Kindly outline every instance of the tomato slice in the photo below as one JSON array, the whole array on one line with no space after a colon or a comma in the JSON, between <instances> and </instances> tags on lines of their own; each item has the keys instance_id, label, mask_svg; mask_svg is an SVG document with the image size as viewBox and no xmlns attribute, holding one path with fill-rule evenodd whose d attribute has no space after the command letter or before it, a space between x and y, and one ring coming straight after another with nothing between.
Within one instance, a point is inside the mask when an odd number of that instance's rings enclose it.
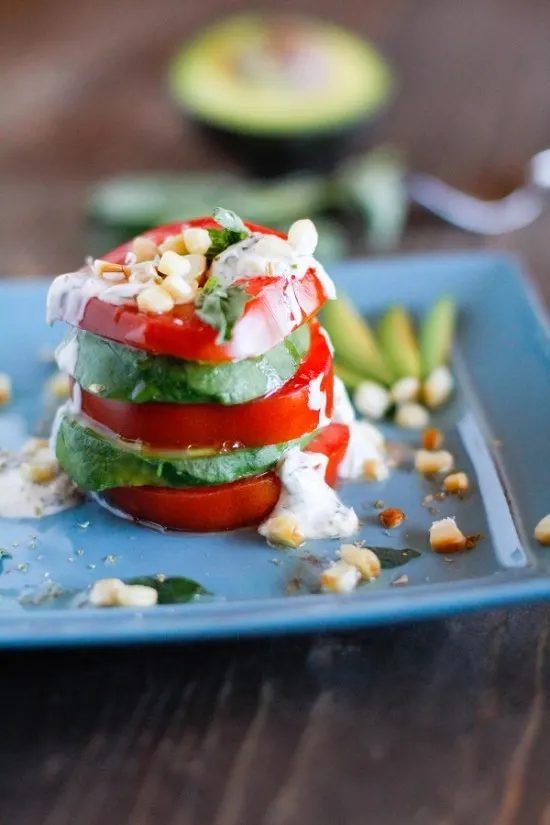
<instances>
[{"instance_id":1,"label":"tomato slice","mask_svg":"<svg viewBox=\"0 0 550 825\"><path fill-rule=\"evenodd\" d=\"M124 511L133 518L173 529L202 532L225 531L258 524L270 514L277 502L280 491L280 482L275 472L269 472L261 475L236 481L230 484L181 490L151 487L128 487L109 490L104 496L108 503ZM335 486L338 466L344 455L349 441L349 431L347 426L340 424L329 424L309 444L305 451L321 453L327 456L329 460L325 476L328 483Z\"/></svg>"},{"instance_id":2,"label":"tomato slice","mask_svg":"<svg viewBox=\"0 0 550 825\"><path fill-rule=\"evenodd\" d=\"M172 355L183 359L207 362L221 362L253 357L269 350L318 312L326 300L326 294L314 268L310 268L301 279L292 278L253 277L243 282L248 294L255 296L245 305L243 314L234 326L231 341L216 344L217 332L196 315L193 304L176 306L172 312L158 315L142 313L134 306L116 306L93 297L88 303L78 326L95 334L157 354ZM159 243L169 235L179 233L182 227L217 228L217 224L210 217L187 221L184 225L180 222L156 228L143 234ZM103 259L122 264L131 246L130 242L105 255ZM279 232L247 223L249 230L286 237Z\"/></svg>"},{"instance_id":3,"label":"tomato slice","mask_svg":"<svg viewBox=\"0 0 550 825\"><path fill-rule=\"evenodd\" d=\"M225 444L252 447L278 443L300 437L319 428L331 417L333 408L333 368L331 352L317 322L313 322L310 350L294 377L287 381L282 388L271 395L241 405L148 403L138 404L101 398L82 389L82 411L92 419L128 441L139 441L156 448L219 447Z\"/></svg>"}]
</instances>

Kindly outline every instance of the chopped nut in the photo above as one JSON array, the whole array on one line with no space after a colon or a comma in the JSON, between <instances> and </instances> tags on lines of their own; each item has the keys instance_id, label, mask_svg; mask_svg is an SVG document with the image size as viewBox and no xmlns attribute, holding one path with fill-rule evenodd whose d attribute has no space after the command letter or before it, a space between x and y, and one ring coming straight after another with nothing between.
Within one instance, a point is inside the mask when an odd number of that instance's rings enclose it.
<instances>
[{"instance_id":1,"label":"chopped nut","mask_svg":"<svg viewBox=\"0 0 550 825\"><path fill-rule=\"evenodd\" d=\"M70 376L67 373L60 371L55 374L46 382L47 392L53 398L60 400L69 398L71 390Z\"/></svg>"},{"instance_id":2,"label":"chopped nut","mask_svg":"<svg viewBox=\"0 0 550 825\"><path fill-rule=\"evenodd\" d=\"M184 242L188 252L192 254L205 255L211 244L210 236L207 230L199 227L194 227L183 230L183 234Z\"/></svg>"},{"instance_id":3,"label":"chopped nut","mask_svg":"<svg viewBox=\"0 0 550 825\"><path fill-rule=\"evenodd\" d=\"M313 255L318 243L318 234L314 223L308 219L302 219L294 222L290 227L287 234L288 242L298 255Z\"/></svg>"},{"instance_id":4,"label":"chopped nut","mask_svg":"<svg viewBox=\"0 0 550 825\"><path fill-rule=\"evenodd\" d=\"M300 530L298 522L294 517L281 515L269 519L266 525L266 537L271 543L294 548L301 546L305 542L305 537Z\"/></svg>"},{"instance_id":5,"label":"chopped nut","mask_svg":"<svg viewBox=\"0 0 550 825\"><path fill-rule=\"evenodd\" d=\"M159 246L159 252L162 254L168 251L174 252L181 256L186 255L188 251L185 242L183 234L169 235Z\"/></svg>"},{"instance_id":6,"label":"chopped nut","mask_svg":"<svg viewBox=\"0 0 550 825\"><path fill-rule=\"evenodd\" d=\"M140 311L151 313L160 314L171 311L175 305L172 296L161 287L157 285L153 284L137 295L137 304Z\"/></svg>"},{"instance_id":7,"label":"chopped nut","mask_svg":"<svg viewBox=\"0 0 550 825\"><path fill-rule=\"evenodd\" d=\"M124 265L98 259L95 259L92 264L92 269L96 277L115 283L125 281L129 274L128 268Z\"/></svg>"},{"instance_id":8,"label":"chopped nut","mask_svg":"<svg viewBox=\"0 0 550 825\"><path fill-rule=\"evenodd\" d=\"M424 407L417 403L413 402L409 402L398 405L395 416L395 423L400 427L408 429L422 429L427 426L429 419L429 413Z\"/></svg>"},{"instance_id":9,"label":"chopped nut","mask_svg":"<svg viewBox=\"0 0 550 825\"><path fill-rule=\"evenodd\" d=\"M346 563L355 567L359 570L361 577L367 581L373 580L379 577L381 570L381 564L377 555L371 550L365 547L361 547L351 544L341 544L339 552L340 558Z\"/></svg>"},{"instance_id":10,"label":"chopped nut","mask_svg":"<svg viewBox=\"0 0 550 825\"><path fill-rule=\"evenodd\" d=\"M94 394L99 394L105 391L106 387L103 385L97 383L93 383L88 386L88 391Z\"/></svg>"},{"instance_id":11,"label":"chopped nut","mask_svg":"<svg viewBox=\"0 0 550 825\"><path fill-rule=\"evenodd\" d=\"M322 589L329 592L347 593L352 591L358 583L361 577L359 570L354 566L349 564L342 559L335 562L328 568L321 573L320 580Z\"/></svg>"},{"instance_id":12,"label":"chopped nut","mask_svg":"<svg viewBox=\"0 0 550 825\"><path fill-rule=\"evenodd\" d=\"M393 586L403 586L408 584L409 583L409 579L408 575L404 574L401 575L392 580L390 584Z\"/></svg>"},{"instance_id":13,"label":"chopped nut","mask_svg":"<svg viewBox=\"0 0 550 825\"><path fill-rule=\"evenodd\" d=\"M422 447L426 450L431 451L438 450L442 447L444 440L443 432L435 428L427 428L422 435Z\"/></svg>"},{"instance_id":14,"label":"chopped nut","mask_svg":"<svg viewBox=\"0 0 550 825\"><path fill-rule=\"evenodd\" d=\"M436 451L418 450L415 455L415 469L419 472L426 475L445 472L449 472L453 469L454 461L452 454L447 451L443 450Z\"/></svg>"},{"instance_id":15,"label":"chopped nut","mask_svg":"<svg viewBox=\"0 0 550 825\"><path fill-rule=\"evenodd\" d=\"M190 281L185 279L182 275L174 273L166 277L162 283L162 287L173 299L176 304L183 304L193 301L197 291L197 282L194 280Z\"/></svg>"},{"instance_id":16,"label":"chopped nut","mask_svg":"<svg viewBox=\"0 0 550 825\"><path fill-rule=\"evenodd\" d=\"M397 404L413 401L417 398L420 390L420 383L418 379L414 377L406 377L398 380L391 388L391 396L394 402Z\"/></svg>"},{"instance_id":17,"label":"chopped nut","mask_svg":"<svg viewBox=\"0 0 550 825\"><path fill-rule=\"evenodd\" d=\"M541 519L536 526L534 532L535 539L542 545L550 545L550 513Z\"/></svg>"},{"instance_id":18,"label":"chopped nut","mask_svg":"<svg viewBox=\"0 0 550 825\"><path fill-rule=\"evenodd\" d=\"M364 461L363 469L365 478L374 481L383 481L389 477L389 469L387 465L383 460L377 459Z\"/></svg>"},{"instance_id":19,"label":"chopped nut","mask_svg":"<svg viewBox=\"0 0 550 825\"><path fill-rule=\"evenodd\" d=\"M444 518L433 522L430 531L430 545L435 552L442 553L450 553L464 550L466 546L466 538L457 526L454 518Z\"/></svg>"},{"instance_id":20,"label":"chopped nut","mask_svg":"<svg viewBox=\"0 0 550 825\"><path fill-rule=\"evenodd\" d=\"M446 477L443 481L443 485L444 491L448 494L465 494L469 489L469 480L467 474L463 472L457 472L459 473L454 473Z\"/></svg>"},{"instance_id":21,"label":"chopped nut","mask_svg":"<svg viewBox=\"0 0 550 825\"><path fill-rule=\"evenodd\" d=\"M379 499L373 502L373 508L376 509L384 509L385 506L383 501Z\"/></svg>"},{"instance_id":22,"label":"chopped nut","mask_svg":"<svg viewBox=\"0 0 550 825\"><path fill-rule=\"evenodd\" d=\"M131 246L131 250L135 257L135 262L139 263L153 260L159 252L158 245L151 239L143 236L139 236L134 239Z\"/></svg>"},{"instance_id":23,"label":"chopped nut","mask_svg":"<svg viewBox=\"0 0 550 825\"><path fill-rule=\"evenodd\" d=\"M424 383L423 388L423 397L426 403L431 409L439 406L446 402L454 389L454 379L448 367L444 365L435 369L428 377Z\"/></svg>"},{"instance_id":24,"label":"chopped nut","mask_svg":"<svg viewBox=\"0 0 550 825\"><path fill-rule=\"evenodd\" d=\"M383 526L387 529L395 528L401 525L405 519L405 514L400 510L396 508L387 508L381 512L378 517Z\"/></svg>"},{"instance_id":25,"label":"chopped nut","mask_svg":"<svg viewBox=\"0 0 550 825\"><path fill-rule=\"evenodd\" d=\"M4 373L0 373L0 406L4 406L11 402L12 396L12 383L11 378L8 374Z\"/></svg>"},{"instance_id":26,"label":"chopped nut","mask_svg":"<svg viewBox=\"0 0 550 825\"><path fill-rule=\"evenodd\" d=\"M177 275L186 278L189 276L191 268L190 263L187 256L182 256L171 250L168 250L163 253L157 267L158 271L164 275L168 276L173 275Z\"/></svg>"},{"instance_id":27,"label":"chopped nut","mask_svg":"<svg viewBox=\"0 0 550 825\"><path fill-rule=\"evenodd\" d=\"M474 549L477 545L477 544L484 536L480 533L476 534L468 535L466 539L465 549Z\"/></svg>"},{"instance_id":28,"label":"chopped nut","mask_svg":"<svg viewBox=\"0 0 550 825\"><path fill-rule=\"evenodd\" d=\"M373 419L380 419L385 413L391 402L389 394L385 388L376 382L370 381L364 381L359 384L354 393L353 398L354 405L361 414Z\"/></svg>"}]
</instances>

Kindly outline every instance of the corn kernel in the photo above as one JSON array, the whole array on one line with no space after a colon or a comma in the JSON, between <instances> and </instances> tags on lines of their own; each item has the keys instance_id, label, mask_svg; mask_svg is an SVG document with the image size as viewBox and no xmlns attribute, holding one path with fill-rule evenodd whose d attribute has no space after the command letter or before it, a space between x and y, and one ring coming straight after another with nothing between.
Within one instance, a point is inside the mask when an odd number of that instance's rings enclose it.
<instances>
[{"instance_id":1,"label":"corn kernel","mask_svg":"<svg viewBox=\"0 0 550 825\"><path fill-rule=\"evenodd\" d=\"M144 261L139 263L134 264L129 267L130 270L129 283L135 283L161 282L161 278L157 271L156 267L152 261Z\"/></svg>"},{"instance_id":2,"label":"corn kernel","mask_svg":"<svg viewBox=\"0 0 550 825\"><path fill-rule=\"evenodd\" d=\"M47 392L52 398L60 400L69 398L71 392L70 379L67 373L59 371L49 379L46 383Z\"/></svg>"},{"instance_id":3,"label":"corn kernel","mask_svg":"<svg viewBox=\"0 0 550 825\"><path fill-rule=\"evenodd\" d=\"M370 581L378 578L381 572L381 564L379 558L373 551L368 548L358 547L352 544L341 544L339 552L340 558L346 563L355 567L360 573L362 578L367 581Z\"/></svg>"},{"instance_id":4,"label":"corn kernel","mask_svg":"<svg viewBox=\"0 0 550 825\"><path fill-rule=\"evenodd\" d=\"M266 536L268 540L274 544L296 548L302 545L305 541L305 537L300 531L298 522L294 517L281 515L269 519L266 525Z\"/></svg>"},{"instance_id":5,"label":"corn kernel","mask_svg":"<svg viewBox=\"0 0 550 825\"><path fill-rule=\"evenodd\" d=\"M174 307L174 301L171 295L160 286L153 284L141 292L137 296L137 305L139 309L144 312L160 314L171 311Z\"/></svg>"},{"instance_id":6,"label":"corn kernel","mask_svg":"<svg viewBox=\"0 0 550 825\"><path fill-rule=\"evenodd\" d=\"M189 273L186 277L189 279L197 279L206 271L208 263L206 257L200 254L190 254L185 256L184 260L187 261L190 267Z\"/></svg>"},{"instance_id":7,"label":"corn kernel","mask_svg":"<svg viewBox=\"0 0 550 825\"><path fill-rule=\"evenodd\" d=\"M28 481L39 484L44 484L49 482L56 478L59 468L57 461L53 458L46 460L39 460L33 457L31 461L22 463L20 467L21 476Z\"/></svg>"},{"instance_id":8,"label":"corn kernel","mask_svg":"<svg viewBox=\"0 0 550 825\"><path fill-rule=\"evenodd\" d=\"M432 451L440 449L444 442L444 437L441 431L435 428L427 428L422 435L422 446L425 450Z\"/></svg>"},{"instance_id":9,"label":"corn kernel","mask_svg":"<svg viewBox=\"0 0 550 825\"><path fill-rule=\"evenodd\" d=\"M189 281L179 274L171 274L166 277L162 283L162 287L173 299L176 304L188 303L193 300L197 292L197 282L193 280Z\"/></svg>"},{"instance_id":10,"label":"corn kernel","mask_svg":"<svg viewBox=\"0 0 550 825\"><path fill-rule=\"evenodd\" d=\"M48 449L48 439L32 438L25 442L21 450L22 455L29 457L36 455L40 451L44 449Z\"/></svg>"},{"instance_id":11,"label":"corn kernel","mask_svg":"<svg viewBox=\"0 0 550 825\"><path fill-rule=\"evenodd\" d=\"M419 472L427 475L445 472L448 473L453 469L454 461L452 454L445 450L431 451L421 449L415 452L415 469Z\"/></svg>"},{"instance_id":12,"label":"corn kernel","mask_svg":"<svg viewBox=\"0 0 550 825\"><path fill-rule=\"evenodd\" d=\"M155 588L144 585L125 585L118 593L118 605L125 607L133 607L137 608L150 607L156 605L158 600L158 594Z\"/></svg>"},{"instance_id":13,"label":"corn kernel","mask_svg":"<svg viewBox=\"0 0 550 825\"><path fill-rule=\"evenodd\" d=\"M424 383L423 388L423 397L426 403L431 409L439 406L446 402L454 389L454 379L448 367L444 365L435 369L428 377Z\"/></svg>"},{"instance_id":14,"label":"corn kernel","mask_svg":"<svg viewBox=\"0 0 550 825\"><path fill-rule=\"evenodd\" d=\"M123 581L117 578L105 578L95 582L89 594L89 603L94 606L101 607L109 607L116 606L119 602L119 595L126 586Z\"/></svg>"},{"instance_id":15,"label":"corn kernel","mask_svg":"<svg viewBox=\"0 0 550 825\"><path fill-rule=\"evenodd\" d=\"M385 413L391 402L390 396L386 389L378 383L371 381L364 381L359 384L354 393L353 397L354 405L361 414L373 419L380 419Z\"/></svg>"},{"instance_id":16,"label":"corn kernel","mask_svg":"<svg viewBox=\"0 0 550 825\"><path fill-rule=\"evenodd\" d=\"M412 376L399 379L391 388L391 397L395 403L399 404L415 400L418 396L420 389L420 383L418 379Z\"/></svg>"},{"instance_id":17,"label":"corn kernel","mask_svg":"<svg viewBox=\"0 0 550 825\"><path fill-rule=\"evenodd\" d=\"M395 528L401 525L405 519L405 514L400 510L396 508L387 508L380 512L378 517L383 526L387 529Z\"/></svg>"},{"instance_id":18,"label":"corn kernel","mask_svg":"<svg viewBox=\"0 0 550 825\"><path fill-rule=\"evenodd\" d=\"M169 235L159 246L159 252L162 254L168 251L172 251L182 256L187 254L188 251L184 239L183 234Z\"/></svg>"},{"instance_id":19,"label":"corn kernel","mask_svg":"<svg viewBox=\"0 0 550 825\"><path fill-rule=\"evenodd\" d=\"M205 255L211 244L210 236L207 230L199 227L192 227L184 230L183 233L184 242L188 252L192 254Z\"/></svg>"},{"instance_id":20,"label":"corn kernel","mask_svg":"<svg viewBox=\"0 0 550 825\"><path fill-rule=\"evenodd\" d=\"M163 253L157 267L159 272L167 276L176 274L182 277L188 277L190 272L190 264L187 256L180 255L173 251L169 250Z\"/></svg>"},{"instance_id":21,"label":"corn kernel","mask_svg":"<svg viewBox=\"0 0 550 825\"><path fill-rule=\"evenodd\" d=\"M333 592L344 593L351 592L356 586L361 578L361 574L358 568L341 559L334 563L328 568L321 573L320 580L322 589L328 592Z\"/></svg>"},{"instance_id":22,"label":"corn kernel","mask_svg":"<svg viewBox=\"0 0 550 825\"><path fill-rule=\"evenodd\" d=\"M314 223L309 219L301 219L293 223L288 230L288 242L293 248L298 255L313 255L317 246L318 240L318 234Z\"/></svg>"},{"instance_id":23,"label":"corn kernel","mask_svg":"<svg viewBox=\"0 0 550 825\"><path fill-rule=\"evenodd\" d=\"M96 277L103 279L107 281L116 283L125 281L129 273L128 268L123 265L99 259L95 259L92 264L92 269Z\"/></svg>"},{"instance_id":24,"label":"corn kernel","mask_svg":"<svg viewBox=\"0 0 550 825\"><path fill-rule=\"evenodd\" d=\"M159 249L157 245L152 239L142 236L138 236L133 240L131 247L131 251L135 257L135 263L139 263L153 260L159 252Z\"/></svg>"},{"instance_id":25,"label":"corn kernel","mask_svg":"<svg viewBox=\"0 0 550 825\"><path fill-rule=\"evenodd\" d=\"M443 488L446 493L451 494L465 494L469 489L469 479L466 473L462 472L458 472L447 476L443 481Z\"/></svg>"},{"instance_id":26,"label":"corn kernel","mask_svg":"<svg viewBox=\"0 0 550 825\"><path fill-rule=\"evenodd\" d=\"M11 378L8 374L4 373L0 373L0 406L6 405L11 402L12 396L12 383Z\"/></svg>"},{"instance_id":27,"label":"corn kernel","mask_svg":"<svg viewBox=\"0 0 550 825\"><path fill-rule=\"evenodd\" d=\"M550 514L548 514L539 521L535 528L534 535L536 539L540 544L545 545L550 545Z\"/></svg>"},{"instance_id":28,"label":"corn kernel","mask_svg":"<svg viewBox=\"0 0 550 825\"><path fill-rule=\"evenodd\" d=\"M400 427L408 429L422 429L428 425L429 421L429 412L422 406L415 402L408 402L398 405L395 417L395 423Z\"/></svg>"},{"instance_id":29,"label":"corn kernel","mask_svg":"<svg viewBox=\"0 0 550 825\"><path fill-rule=\"evenodd\" d=\"M466 538L456 524L454 518L446 518L433 522L431 526L429 535L431 548L436 552L441 553L450 553L463 550L466 546Z\"/></svg>"}]
</instances>

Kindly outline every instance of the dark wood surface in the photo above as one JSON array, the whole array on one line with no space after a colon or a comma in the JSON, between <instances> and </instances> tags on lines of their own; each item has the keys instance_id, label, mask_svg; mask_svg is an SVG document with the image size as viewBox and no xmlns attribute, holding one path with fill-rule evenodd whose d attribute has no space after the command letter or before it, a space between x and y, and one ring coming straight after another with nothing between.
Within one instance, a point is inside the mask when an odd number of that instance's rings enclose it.
<instances>
[{"instance_id":1,"label":"dark wood surface","mask_svg":"<svg viewBox=\"0 0 550 825\"><path fill-rule=\"evenodd\" d=\"M429 623L374 629L358 634L149 648L3 653L0 659L0 825L4 825L427 825L550 825L550 788L547 777L550 748L548 607L536 606ZM240 3L209 0L194 4L173 0L77 3L72 0L2 0L0 34L0 243L3 273L43 274L77 265L86 251L81 218L87 188L96 177L124 170L221 166L224 159L213 156L185 129L158 89L167 56L183 35ZM304 0L284 7L321 10L379 41L400 71L401 90L383 127L383 135L406 148L412 167L432 171L459 185L487 193L505 190L519 175L530 154L550 143L550 5L544 0L375 0L334 4ZM431 222L413 222L402 248L493 246L523 253L545 297L550 300L547 260L550 216L528 229L500 239L479 239Z\"/></svg>"}]
</instances>

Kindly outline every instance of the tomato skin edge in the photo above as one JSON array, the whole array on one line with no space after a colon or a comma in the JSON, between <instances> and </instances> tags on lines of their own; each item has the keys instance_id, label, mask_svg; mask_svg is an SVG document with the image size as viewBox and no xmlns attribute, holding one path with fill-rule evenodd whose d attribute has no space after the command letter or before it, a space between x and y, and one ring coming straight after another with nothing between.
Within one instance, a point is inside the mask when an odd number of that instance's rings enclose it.
<instances>
[{"instance_id":1,"label":"tomato skin edge","mask_svg":"<svg viewBox=\"0 0 550 825\"><path fill-rule=\"evenodd\" d=\"M271 471L260 475L217 487L205 487L188 490L177 490L165 488L139 487L114 488L106 492L102 497L111 505L121 510L136 520L152 523L170 529L198 532L210 532L227 531L258 524L266 518L276 505L280 492L280 481L275 472ZM318 452L328 456L328 462L325 477L330 486L336 486L338 467L343 458L349 441L349 431L347 425L331 424L319 432L306 449L307 452Z\"/></svg>"}]
</instances>

